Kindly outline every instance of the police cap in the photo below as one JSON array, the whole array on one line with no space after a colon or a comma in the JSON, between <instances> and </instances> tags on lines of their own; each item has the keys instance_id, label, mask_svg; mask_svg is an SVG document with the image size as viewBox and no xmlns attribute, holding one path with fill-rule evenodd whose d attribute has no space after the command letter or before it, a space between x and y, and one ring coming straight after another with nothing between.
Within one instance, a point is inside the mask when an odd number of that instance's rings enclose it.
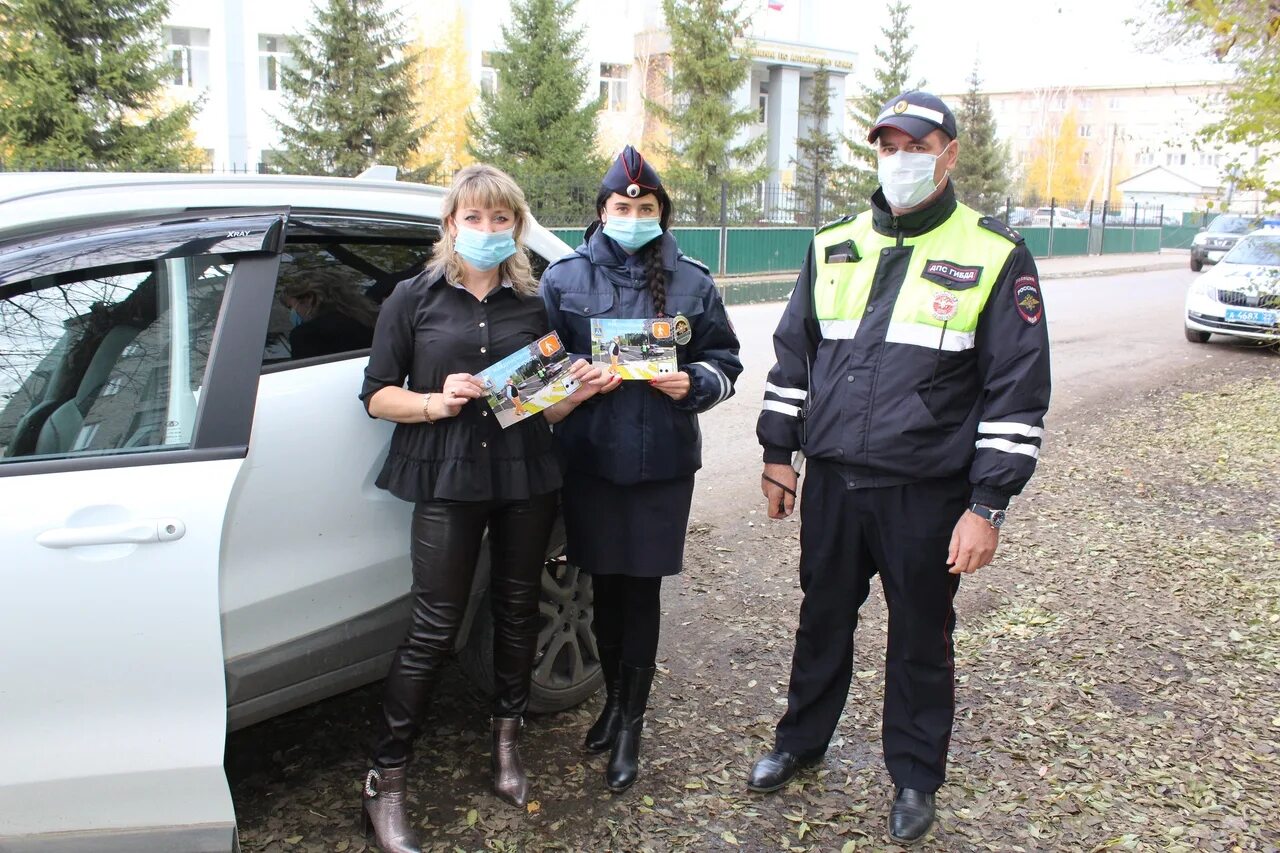
<instances>
[{"instance_id":1,"label":"police cap","mask_svg":"<svg viewBox=\"0 0 1280 853\"><path fill-rule=\"evenodd\" d=\"M921 139L935 130L942 130L951 140L957 137L956 121L952 112L942 100L931 93L916 90L903 93L888 101L882 108L868 136L868 142L874 142L882 129L889 127L905 132L913 139Z\"/></svg>"},{"instance_id":2,"label":"police cap","mask_svg":"<svg viewBox=\"0 0 1280 853\"><path fill-rule=\"evenodd\" d=\"M604 177L601 185L603 189L633 198L639 197L663 189L659 175L633 146L626 145Z\"/></svg>"}]
</instances>

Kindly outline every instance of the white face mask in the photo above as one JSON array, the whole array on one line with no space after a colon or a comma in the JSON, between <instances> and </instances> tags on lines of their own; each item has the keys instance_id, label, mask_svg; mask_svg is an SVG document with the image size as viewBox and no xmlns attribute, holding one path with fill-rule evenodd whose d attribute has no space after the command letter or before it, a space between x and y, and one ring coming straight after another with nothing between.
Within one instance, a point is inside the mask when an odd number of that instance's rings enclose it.
<instances>
[{"instance_id":1,"label":"white face mask","mask_svg":"<svg viewBox=\"0 0 1280 853\"><path fill-rule=\"evenodd\" d=\"M941 182L934 182L934 172L937 159L947 152L946 148L936 156L923 153L909 153L901 151L878 160L878 174L881 187L888 202L893 208L908 209L919 204L935 191Z\"/></svg>"}]
</instances>

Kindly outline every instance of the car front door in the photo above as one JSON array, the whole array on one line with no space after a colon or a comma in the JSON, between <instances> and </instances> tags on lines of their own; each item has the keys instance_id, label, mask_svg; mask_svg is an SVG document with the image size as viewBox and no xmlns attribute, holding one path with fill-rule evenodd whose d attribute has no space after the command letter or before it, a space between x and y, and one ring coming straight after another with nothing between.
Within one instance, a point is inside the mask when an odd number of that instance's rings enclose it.
<instances>
[{"instance_id":1,"label":"car front door","mask_svg":"<svg viewBox=\"0 0 1280 853\"><path fill-rule=\"evenodd\" d=\"M256 211L206 216L191 213L0 244L0 649L0 849L7 851L229 851L237 849L234 812L222 764L226 724L218 571L227 503L248 446L267 313L276 275L287 211Z\"/></svg>"}]
</instances>

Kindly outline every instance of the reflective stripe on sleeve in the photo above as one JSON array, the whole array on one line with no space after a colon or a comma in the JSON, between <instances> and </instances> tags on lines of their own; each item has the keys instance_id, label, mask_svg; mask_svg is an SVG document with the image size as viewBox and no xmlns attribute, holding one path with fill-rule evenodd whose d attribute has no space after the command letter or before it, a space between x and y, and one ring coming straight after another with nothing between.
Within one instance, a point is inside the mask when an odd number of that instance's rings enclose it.
<instances>
[{"instance_id":1,"label":"reflective stripe on sleeve","mask_svg":"<svg viewBox=\"0 0 1280 853\"><path fill-rule=\"evenodd\" d=\"M766 381L766 393L772 393L776 395L787 399L804 400L807 396L807 391L801 389L785 388Z\"/></svg>"},{"instance_id":2,"label":"reflective stripe on sleeve","mask_svg":"<svg viewBox=\"0 0 1280 853\"><path fill-rule=\"evenodd\" d=\"M786 415L791 417L798 418L800 414L800 407L771 400L765 400L762 407L766 411L771 411Z\"/></svg>"},{"instance_id":3,"label":"reflective stripe on sleeve","mask_svg":"<svg viewBox=\"0 0 1280 853\"><path fill-rule=\"evenodd\" d=\"M707 369L716 379L719 384L720 391L716 401L712 405L718 404L728 397L731 386L725 374L714 364L707 362L693 362L690 366L696 365Z\"/></svg>"},{"instance_id":4,"label":"reflective stripe on sleeve","mask_svg":"<svg viewBox=\"0 0 1280 853\"><path fill-rule=\"evenodd\" d=\"M975 333L947 330L937 327L923 324L899 322L890 322L884 341L895 343L919 346L934 350L939 349L956 352L972 349L975 344Z\"/></svg>"},{"instance_id":5,"label":"reflective stripe on sleeve","mask_svg":"<svg viewBox=\"0 0 1280 853\"><path fill-rule=\"evenodd\" d=\"M1039 438L1043 436L1044 428L1031 426L1016 422L1004 421L1000 422L979 422L977 430L981 434L1012 435L1018 435L1033 438Z\"/></svg>"},{"instance_id":6,"label":"reflective stripe on sleeve","mask_svg":"<svg viewBox=\"0 0 1280 853\"><path fill-rule=\"evenodd\" d=\"M842 320L830 319L820 321L821 334L824 339L853 339L861 322L857 319L848 319Z\"/></svg>"},{"instance_id":7,"label":"reflective stripe on sleeve","mask_svg":"<svg viewBox=\"0 0 1280 853\"><path fill-rule=\"evenodd\" d=\"M1034 445L1014 442L1004 439L992 438L978 440L975 445L978 449L987 448L1009 453L1015 453L1029 456L1038 460L1040 449Z\"/></svg>"}]
</instances>

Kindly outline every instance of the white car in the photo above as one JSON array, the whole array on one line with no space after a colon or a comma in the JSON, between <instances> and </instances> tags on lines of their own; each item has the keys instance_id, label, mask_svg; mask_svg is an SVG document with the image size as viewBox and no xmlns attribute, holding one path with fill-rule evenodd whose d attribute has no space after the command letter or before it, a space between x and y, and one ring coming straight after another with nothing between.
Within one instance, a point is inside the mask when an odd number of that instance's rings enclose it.
<instances>
[{"instance_id":1,"label":"white car","mask_svg":"<svg viewBox=\"0 0 1280 853\"><path fill-rule=\"evenodd\" d=\"M383 180L251 176L0 174L0 805L0 851L229 851L237 849L235 816L222 763L226 732L381 678L408 622L410 505L374 487L393 426L367 417L358 399L370 333L369 323L339 312L319 334L303 335L285 304L285 288L324 279L367 310L421 268L440 232L441 189L394 182ZM552 552L544 575L540 647L534 675L533 710L553 710L579 703L599 686L589 581ZM492 677L487 559L482 559L458 645L468 671L483 685ZM550 232L534 226L528 240L536 272L569 249Z\"/></svg>"},{"instance_id":2,"label":"white car","mask_svg":"<svg viewBox=\"0 0 1280 853\"><path fill-rule=\"evenodd\" d=\"M1187 340L1203 344L1216 334L1267 342L1280 342L1280 230L1262 230L1241 237L1214 267L1195 280L1189 289L1186 301L1185 333Z\"/></svg>"}]
</instances>

